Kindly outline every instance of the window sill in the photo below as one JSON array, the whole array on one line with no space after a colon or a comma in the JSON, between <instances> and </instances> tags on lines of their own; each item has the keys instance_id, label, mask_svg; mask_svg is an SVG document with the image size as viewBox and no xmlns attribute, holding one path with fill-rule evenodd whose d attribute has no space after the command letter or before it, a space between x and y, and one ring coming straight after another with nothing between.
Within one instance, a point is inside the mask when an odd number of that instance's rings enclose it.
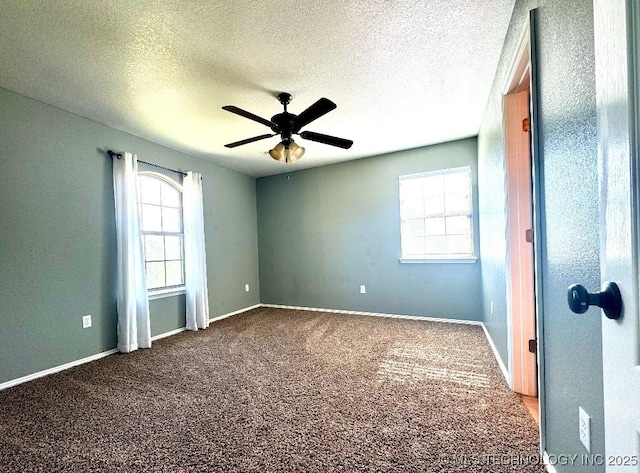
<instances>
[{"instance_id":1,"label":"window sill","mask_svg":"<svg viewBox=\"0 0 640 473\"><path fill-rule=\"evenodd\" d=\"M459 257L444 256L440 257L428 257L406 258L400 258L400 262L403 263L452 263L457 264L461 263L466 264L474 263L479 259L476 257Z\"/></svg>"},{"instance_id":2,"label":"window sill","mask_svg":"<svg viewBox=\"0 0 640 473\"><path fill-rule=\"evenodd\" d=\"M149 290L148 293L148 300L152 300L170 297L181 295L186 293L186 286L176 286L178 287L162 288L163 289Z\"/></svg>"}]
</instances>

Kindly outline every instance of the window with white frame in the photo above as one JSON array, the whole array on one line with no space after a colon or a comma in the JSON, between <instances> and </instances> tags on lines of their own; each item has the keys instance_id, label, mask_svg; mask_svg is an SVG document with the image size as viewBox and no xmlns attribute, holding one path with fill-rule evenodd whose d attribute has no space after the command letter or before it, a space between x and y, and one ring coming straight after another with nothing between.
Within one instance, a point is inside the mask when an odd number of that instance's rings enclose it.
<instances>
[{"instance_id":1,"label":"window with white frame","mask_svg":"<svg viewBox=\"0 0 640 473\"><path fill-rule=\"evenodd\" d=\"M180 290L184 285L184 251L183 246L184 240L182 202L182 187L171 179L161 174L149 172L140 172L138 176L139 192L139 201L146 273L148 290L150 295L159 294L173 290Z\"/></svg>"},{"instance_id":2,"label":"window with white frame","mask_svg":"<svg viewBox=\"0 0 640 473\"><path fill-rule=\"evenodd\" d=\"M471 168L467 166L431 172L400 176L399 183L401 226L401 251L403 260L474 259Z\"/></svg>"}]
</instances>

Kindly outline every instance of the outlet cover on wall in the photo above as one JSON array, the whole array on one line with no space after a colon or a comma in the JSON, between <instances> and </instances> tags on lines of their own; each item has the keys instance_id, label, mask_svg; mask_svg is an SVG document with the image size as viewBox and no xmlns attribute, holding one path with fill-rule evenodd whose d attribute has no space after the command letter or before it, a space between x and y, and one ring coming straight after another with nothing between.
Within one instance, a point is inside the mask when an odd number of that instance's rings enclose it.
<instances>
[{"instance_id":1,"label":"outlet cover on wall","mask_svg":"<svg viewBox=\"0 0 640 473\"><path fill-rule=\"evenodd\" d=\"M245 292L249 292L250 289L249 284L245 284Z\"/></svg>"},{"instance_id":2,"label":"outlet cover on wall","mask_svg":"<svg viewBox=\"0 0 640 473\"><path fill-rule=\"evenodd\" d=\"M493 316L494 312L494 304L492 300L490 303L490 315Z\"/></svg>"},{"instance_id":3,"label":"outlet cover on wall","mask_svg":"<svg viewBox=\"0 0 640 473\"><path fill-rule=\"evenodd\" d=\"M364 285L360 285L360 292L361 294L365 294L366 292L366 286Z\"/></svg>"},{"instance_id":4,"label":"outlet cover on wall","mask_svg":"<svg viewBox=\"0 0 640 473\"><path fill-rule=\"evenodd\" d=\"M82 324L83 328L88 328L92 326L92 319L90 314L86 315L85 314L82 318Z\"/></svg>"},{"instance_id":5,"label":"outlet cover on wall","mask_svg":"<svg viewBox=\"0 0 640 473\"><path fill-rule=\"evenodd\" d=\"M588 452L590 452L590 437L591 419L585 411L579 406L579 437L582 444L584 445Z\"/></svg>"}]
</instances>

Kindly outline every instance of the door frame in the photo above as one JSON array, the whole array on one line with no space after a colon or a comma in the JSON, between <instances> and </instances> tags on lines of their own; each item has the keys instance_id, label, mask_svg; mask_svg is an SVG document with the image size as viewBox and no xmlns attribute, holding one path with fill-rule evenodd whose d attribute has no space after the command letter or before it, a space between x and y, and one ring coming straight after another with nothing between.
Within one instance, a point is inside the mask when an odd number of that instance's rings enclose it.
<instances>
[{"instance_id":1,"label":"door frame","mask_svg":"<svg viewBox=\"0 0 640 473\"><path fill-rule=\"evenodd\" d=\"M531 87L530 91L531 145L533 204L534 260L534 275L537 347L538 387L538 392L540 431L540 450L544 457L546 451L546 398L544 352L544 326L543 283L543 258L546 253L546 247L544 195L543 153L539 133L539 115L540 105L539 98L537 24L538 8L529 11L529 38L531 71L530 72Z\"/></svg>"},{"instance_id":2,"label":"door frame","mask_svg":"<svg viewBox=\"0 0 640 473\"><path fill-rule=\"evenodd\" d=\"M531 71L529 30L528 26L521 37L507 85L503 91L503 110L505 137L506 174L507 232L507 312L510 323L510 340L509 361L510 385L515 392L529 396L537 397L537 361L535 353L530 353L529 340L536 340L536 330L533 237L529 242L525 241L525 232L533 230L533 200L531 150L531 130L523 140L522 119L526 118L531 122L530 98L531 94Z\"/></svg>"},{"instance_id":3,"label":"door frame","mask_svg":"<svg viewBox=\"0 0 640 473\"><path fill-rule=\"evenodd\" d=\"M529 13L528 19L519 38L503 90L505 94L513 88L514 79L522 70L521 61L528 51L530 106L530 127L531 137L530 148L531 160L533 229L534 245L533 251L534 269L534 291L537 347L536 351L537 367L537 384L539 411L540 439L540 451L543 455L546 449L545 392L544 373L544 329L542 265L545 249L544 218L545 212L544 205L543 184L544 180L542 162L542 148L539 141L539 106L537 61L538 49L536 31L537 9L531 9ZM510 297L509 278L507 278L507 314L508 348L509 386L513 388L513 315L510 305ZM508 223L508 209L505 204L505 216ZM505 180L507 179L506 160L505 161Z\"/></svg>"}]
</instances>

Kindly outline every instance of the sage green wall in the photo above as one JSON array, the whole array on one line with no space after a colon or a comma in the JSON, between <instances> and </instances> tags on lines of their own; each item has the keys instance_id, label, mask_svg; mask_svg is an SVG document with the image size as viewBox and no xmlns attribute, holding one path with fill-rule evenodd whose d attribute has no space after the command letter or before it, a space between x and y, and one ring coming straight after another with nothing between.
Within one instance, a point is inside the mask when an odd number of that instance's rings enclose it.
<instances>
[{"instance_id":1,"label":"sage green wall","mask_svg":"<svg viewBox=\"0 0 640 473\"><path fill-rule=\"evenodd\" d=\"M503 361L507 362L507 346L505 216L504 172L505 158L503 135L502 92L520 35L528 19L528 10L538 7L538 70L540 154L543 215L542 240L537 242L543 252L540 271L542 281L543 347L545 400L545 447L550 455L578 455L587 454L578 437L578 407L582 406L592 418L591 454L604 455L604 438L602 372L601 317L599 311L591 310L583 315L572 314L567 305L566 290L571 283L582 283L592 291L600 286L598 186L593 21L592 1L587 0L517 0L493 87L479 135L479 156L480 230L483 259L482 272L484 299L484 322L499 351ZM578 463L571 465L555 465L558 472L574 471L581 472L604 471L604 466L588 466ZM494 301L494 314L490 315L489 304Z\"/></svg>"},{"instance_id":2,"label":"sage green wall","mask_svg":"<svg viewBox=\"0 0 640 473\"><path fill-rule=\"evenodd\" d=\"M176 168L202 172L203 181L209 293L211 316L224 314L259 303L255 179L180 153L0 88L0 160L3 177L0 181L0 242L0 383L116 348L115 271L115 231L111 160L103 152L108 148L132 151L141 159ZM184 296L151 301L152 334L156 335L184 326ZM81 318L83 314L93 314L93 327L82 330ZM244 292L244 283L250 283L251 292Z\"/></svg>"},{"instance_id":3,"label":"sage green wall","mask_svg":"<svg viewBox=\"0 0 640 473\"><path fill-rule=\"evenodd\" d=\"M259 179L257 185L261 303L474 320L481 318L480 262L469 264L401 264L398 177L402 175L467 165L472 166L474 195L476 190L477 163L477 140L473 138L374 157ZM359 294L360 284L366 285L366 294Z\"/></svg>"}]
</instances>

